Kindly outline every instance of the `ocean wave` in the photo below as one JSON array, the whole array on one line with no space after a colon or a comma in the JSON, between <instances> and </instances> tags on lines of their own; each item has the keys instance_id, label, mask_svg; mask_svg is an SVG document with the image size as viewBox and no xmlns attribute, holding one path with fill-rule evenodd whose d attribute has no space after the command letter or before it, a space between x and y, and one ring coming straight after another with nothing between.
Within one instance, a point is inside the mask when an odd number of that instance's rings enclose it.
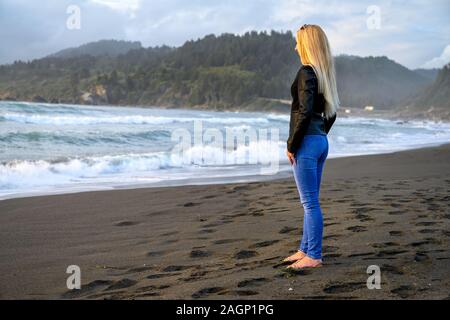
<instances>
[{"instance_id":1,"label":"ocean wave","mask_svg":"<svg viewBox=\"0 0 450 320\"><path fill-rule=\"evenodd\" d=\"M341 126L352 125L362 126L366 125L370 125L384 127L392 127L397 129L408 128L412 128L425 129L433 131L438 130L443 130L450 131L450 123L445 121L438 120L438 121L426 119L420 120L407 120L393 119L373 118L357 116L350 117L339 117L339 123Z\"/></svg>"},{"instance_id":2,"label":"ocean wave","mask_svg":"<svg viewBox=\"0 0 450 320\"><path fill-rule=\"evenodd\" d=\"M160 169L171 166L169 159L163 154L129 154L125 155L116 155L96 157L84 157L53 160L52 161L44 160L17 160L9 161L0 165L0 189L5 189L30 186L47 186L69 183L73 183L80 182L105 175L125 173L136 173Z\"/></svg>"},{"instance_id":3,"label":"ocean wave","mask_svg":"<svg viewBox=\"0 0 450 320\"><path fill-rule=\"evenodd\" d=\"M278 114L268 114L267 117L271 120L285 122L289 122L290 120L290 115Z\"/></svg>"},{"instance_id":4,"label":"ocean wave","mask_svg":"<svg viewBox=\"0 0 450 320\"><path fill-rule=\"evenodd\" d=\"M45 143L54 143L66 145L91 146L94 144L102 143L110 145L117 144L129 144L137 141L148 142L163 140L168 140L171 135L170 131L164 130L151 130L132 132L93 132L61 131L50 131L35 131L23 132L17 131L0 134L0 143L17 143L22 144L38 142Z\"/></svg>"},{"instance_id":5,"label":"ocean wave","mask_svg":"<svg viewBox=\"0 0 450 320\"><path fill-rule=\"evenodd\" d=\"M223 124L254 123L269 123L268 119L263 117L253 118L238 117L226 118L222 118L180 117L173 117L142 115L95 115L97 116L75 115L71 116L65 115L32 114L12 113L5 113L0 115L0 119L22 123L53 125L83 125L106 124L147 124L162 125L174 123L200 121Z\"/></svg>"},{"instance_id":6,"label":"ocean wave","mask_svg":"<svg viewBox=\"0 0 450 320\"><path fill-rule=\"evenodd\" d=\"M118 182L124 174L128 180L134 177L137 181L143 173L152 173L154 178L163 179L158 175L159 170L174 168L193 168L201 166L211 166L215 167L235 165L252 165L273 163L278 162L283 152L283 144L266 141L261 141L244 145L240 145L231 150L227 150L222 147L211 145L192 146L183 152L159 152L140 154L131 154L67 158L62 158L51 160L12 160L0 164L0 190L41 186L53 186L63 184L72 184L93 181L107 177L116 177Z\"/></svg>"}]
</instances>

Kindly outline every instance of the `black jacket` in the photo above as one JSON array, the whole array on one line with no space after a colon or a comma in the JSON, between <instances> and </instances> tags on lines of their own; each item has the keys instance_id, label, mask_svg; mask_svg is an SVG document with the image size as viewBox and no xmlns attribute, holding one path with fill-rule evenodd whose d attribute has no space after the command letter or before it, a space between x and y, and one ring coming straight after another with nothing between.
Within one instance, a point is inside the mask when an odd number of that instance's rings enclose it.
<instances>
[{"instance_id":1,"label":"black jacket","mask_svg":"<svg viewBox=\"0 0 450 320\"><path fill-rule=\"evenodd\" d=\"M325 100L322 94L318 92L318 83L316 75L312 67L310 66L302 66L299 70L295 79L291 87L291 94L293 99L291 107L289 137L287 141L287 148L289 152L294 153L300 146L307 130L313 114L315 112L321 114L325 109ZM336 119L336 113L330 118L328 119L324 117L325 131L327 135Z\"/></svg>"}]
</instances>

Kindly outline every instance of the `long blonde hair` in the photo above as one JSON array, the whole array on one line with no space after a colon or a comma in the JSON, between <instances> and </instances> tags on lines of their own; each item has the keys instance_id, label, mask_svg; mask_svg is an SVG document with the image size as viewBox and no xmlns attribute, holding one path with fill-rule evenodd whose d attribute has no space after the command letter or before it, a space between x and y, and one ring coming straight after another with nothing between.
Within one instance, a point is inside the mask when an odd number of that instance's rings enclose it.
<instances>
[{"instance_id":1,"label":"long blonde hair","mask_svg":"<svg viewBox=\"0 0 450 320\"><path fill-rule=\"evenodd\" d=\"M314 70L318 79L318 87L319 93L322 93L325 99L325 115L328 119L335 114L340 104L337 89L334 63L334 59L331 53L330 46L325 32L318 25L304 25L297 31L296 36L297 46L296 48L301 60L302 64L311 66Z\"/></svg>"}]
</instances>

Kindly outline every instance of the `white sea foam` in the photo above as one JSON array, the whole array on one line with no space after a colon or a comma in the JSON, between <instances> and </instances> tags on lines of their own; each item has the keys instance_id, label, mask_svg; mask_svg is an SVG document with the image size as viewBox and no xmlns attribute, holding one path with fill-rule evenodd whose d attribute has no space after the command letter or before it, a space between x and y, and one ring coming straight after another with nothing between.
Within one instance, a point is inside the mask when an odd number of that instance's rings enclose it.
<instances>
[{"instance_id":1,"label":"white sea foam","mask_svg":"<svg viewBox=\"0 0 450 320\"><path fill-rule=\"evenodd\" d=\"M156 176L158 170L165 169L198 166L213 166L256 164L265 164L279 161L283 151L282 144L263 141L238 146L232 150L206 145L194 146L182 153L160 152L141 154L127 154L72 158L56 161L38 160L34 161L26 160L15 160L0 164L0 190L4 189L63 184L90 181L103 177L107 177L113 182L115 177L119 183L121 175L138 175L153 172Z\"/></svg>"},{"instance_id":2,"label":"white sea foam","mask_svg":"<svg viewBox=\"0 0 450 320\"><path fill-rule=\"evenodd\" d=\"M50 125L83 125L106 124L148 124L161 125L175 123L183 123L196 121L200 120L208 123L225 124L231 124L248 123L252 124L261 123L266 124L270 121L265 117L249 118L243 117L221 118L170 117L145 115L106 115L94 116L72 115L67 115L33 114L9 113L3 113L0 117L6 120L22 123Z\"/></svg>"},{"instance_id":3,"label":"white sea foam","mask_svg":"<svg viewBox=\"0 0 450 320\"><path fill-rule=\"evenodd\" d=\"M73 183L98 177L122 173L136 173L146 171L161 169L170 165L169 160L165 156L156 154L138 155L129 154L124 155L93 157L76 158L58 162L47 161L43 160L32 161L28 160L17 160L8 162L0 165L0 189L45 185L54 185L73 182Z\"/></svg>"},{"instance_id":4,"label":"white sea foam","mask_svg":"<svg viewBox=\"0 0 450 320\"><path fill-rule=\"evenodd\" d=\"M289 124L289 114L266 114L254 112L217 112L189 110L171 110L151 108L85 106L8 102L0 102L0 199L30 192L53 193L57 190L86 190L129 186L143 183L148 184L178 181L182 184L189 180L220 182L226 180L245 181L246 177L261 174L260 169L264 164L279 162L282 170L290 170L285 153ZM330 147L328 158L356 155L384 153L450 142L450 123L425 121L409 121L343 116L338 118L328 137ZM240 130L244 136L250 130L278 130L280 140L275 144L262 140L242 143L230 150L211 144L190 146L182 156L170 151L176 142L171 140L173 129L182 129L194 136L193 125L196 120L203 120L203 129L216 129L225 136L230 131L237 137Z\"/></svg>"}]
</instances>

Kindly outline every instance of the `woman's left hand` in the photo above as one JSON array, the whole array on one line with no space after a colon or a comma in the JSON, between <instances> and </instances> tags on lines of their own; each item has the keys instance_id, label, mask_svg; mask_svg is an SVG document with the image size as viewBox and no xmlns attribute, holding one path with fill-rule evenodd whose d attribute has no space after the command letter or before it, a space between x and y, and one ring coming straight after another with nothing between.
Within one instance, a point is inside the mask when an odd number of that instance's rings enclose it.
<instances>
[{"instance_id":1,"label":"woman's left hand","mask_svg":"<svg viewBox=\"0 0 450 320\"><path fill-rule=\"evenodd\" d=\"M286 150L287 156L291 164L291 165L295 165L295 158L294 153L292 153L287 150L287 152Z\"/></svg>"}]
</instances>

